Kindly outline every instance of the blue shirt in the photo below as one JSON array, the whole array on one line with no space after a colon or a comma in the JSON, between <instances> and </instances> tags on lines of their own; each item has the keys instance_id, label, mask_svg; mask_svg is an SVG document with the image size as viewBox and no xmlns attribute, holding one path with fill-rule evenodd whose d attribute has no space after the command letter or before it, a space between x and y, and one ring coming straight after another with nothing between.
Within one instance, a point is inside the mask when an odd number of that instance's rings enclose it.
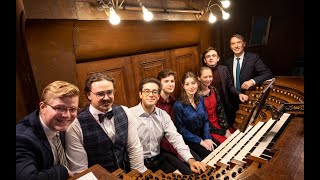
<instances>
[{"instance_id":1,"label":"blue shirt","mask_svg":"<svg viewBox=\"0 0 320 180\"><path fill-rule=\"evenodd\" d=\"M200 101L201 102L196 105L196 109L193 108L191 104L187 105L184 105L180 100L175 102L174 107L173 105L175 121L174 122L176 127L178 131L183 137L185 140L200 144L201 140L210 139L212 139L210 133L209 122L207 113L205 109L204 100L202 96L200 96Z\"/></svg>"}]
</instances>

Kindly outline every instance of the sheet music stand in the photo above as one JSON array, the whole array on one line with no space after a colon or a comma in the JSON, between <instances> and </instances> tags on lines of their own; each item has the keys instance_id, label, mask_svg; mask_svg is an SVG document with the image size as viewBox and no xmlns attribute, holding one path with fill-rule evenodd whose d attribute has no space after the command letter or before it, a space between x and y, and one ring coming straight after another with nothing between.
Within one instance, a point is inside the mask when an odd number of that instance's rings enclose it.
<instances>
[{"instance_id":1,"label":"sheet music stand","mask_svg":"<svg viewBox=\"0 0 320 180\"><path fill-rule=\"evenodd\" d=\"M260 94L257 101L256 102L248 118L241 123L238 128L240 132L245 132L245 131L250 124L257 118L261 110L264 105L267 98L273 86L273 84L275 80L275 78L272 78L270 82L264 89Z\"/></svg>"}]
</instances>

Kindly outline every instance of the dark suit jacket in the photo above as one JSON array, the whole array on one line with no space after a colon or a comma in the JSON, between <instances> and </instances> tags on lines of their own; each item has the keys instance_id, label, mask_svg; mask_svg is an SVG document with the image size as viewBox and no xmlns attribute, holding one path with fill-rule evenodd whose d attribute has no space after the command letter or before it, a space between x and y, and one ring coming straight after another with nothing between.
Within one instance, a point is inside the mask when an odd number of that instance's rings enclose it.
<instances>
[{"instance_id":1,"label":"dark suit jacket","mask_svg":"<svg viewBox=\"0 0 320 180\"><path fill-rule=\"evenodd\" d=\"M52 151L49 142L41 125L39 118L39 110L32 112L16 125L16 180L34 180L38 179L45 180L63 180L68 179L68 172L66 168L62 165L54 165L54 159Z\"/></svg>"},{"instance_id":2,"label":"dark suit jacket","mask_svg":"<svg viewBox=\"0 0 320 180\"><path fill-rule=\"evenodd\" d=\"M241 93L235 88L233 83L232 78L229 71L227 67L223 65L217 65L216 69L217 68L219 73L222 86L222 88L224 95L225 101L228 107L225 107L230 109L231 107L229 93L230 93L235 96L239 96L237 95Z\"/></svg>"},{"instance_id":3,"label":"dark suit jacket","mask_svg":"<svg viewBox=\"0 0 320 180\"><path fill-rule=\"evenodd\" d=\"M266 80L273 78L273 75L269 68L265 65L258 54L247 52L245 52L243 61L240 72L240 82L241 84L246 81L252 79L256 82L256 85L260 85L262 83ZM224 63L228 68L232 78L231 78L233 83L234 83L233 76L233 58L235 57L231 56L233 57L228 58ZM242 92L244 92L243 89Z\"/></svg>"}]
</instances>

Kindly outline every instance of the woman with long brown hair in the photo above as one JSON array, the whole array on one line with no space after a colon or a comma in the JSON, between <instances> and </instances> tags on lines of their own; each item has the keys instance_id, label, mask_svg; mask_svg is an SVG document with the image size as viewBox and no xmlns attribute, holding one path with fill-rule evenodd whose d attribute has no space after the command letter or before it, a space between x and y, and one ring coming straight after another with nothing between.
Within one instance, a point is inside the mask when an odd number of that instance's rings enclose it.
<instances>
[{"instance_id":1,"label":"woman with long brown hair","mask_svg":"<svg viewBox=\"0 0 320 180\"><path fill-rule=\"evenodd\" d=\"M182 88L180 96L173 106L174 112L175 122L178 132L182 135L184 139L186 144L196 153L197 153L199 157L203 159L210 154L219 143L211 138L210 132L208 116L206 111L203 97L199 95L199 83L195 74L191 72L187 72L182 78Z\"/></svg>"}]
</instances>

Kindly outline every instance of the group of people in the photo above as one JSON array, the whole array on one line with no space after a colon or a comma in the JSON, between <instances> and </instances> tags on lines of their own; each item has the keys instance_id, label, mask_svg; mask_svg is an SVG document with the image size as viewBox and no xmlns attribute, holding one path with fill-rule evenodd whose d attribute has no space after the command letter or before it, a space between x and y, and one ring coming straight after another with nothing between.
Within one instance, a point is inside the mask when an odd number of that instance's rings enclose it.
<instances>
[{"instance_id":1,"label":"group of people","mask_svg":"<svg viewBox=\"0 0 320 180\"><path fill-rule=\"evenodd\" d=\"M245 42L241 35L233 35L230 40L230 46L234 53L233 57L225 61L226 66L217 64L220 58L216 49L210 47L202 54L203 66L196 72L188 72L183 75L180 95L176 100L172 95L175 89L176 72L169 69L161 70L156 78L144 78L139 85L139 92L140 102L135 106L130 108L122 105L114 105L115 81L111 76L101 73L95 73L88 76L85 82L84 92L90 103L85 109L80 112L78 110L80 90L75 85L62 81L55 81L47 85L43 90L39 105L39 109L28 115L16 125L16 179L67 179L87 169L95 164L99 164L110 172L114 171L120 168L126 172L135 169L142 173L149 169L154 172L160 169L167 173L178 170L183 174L201 173L206 170L206 165L200 161L207 156L229 136L234 132L233 124L238 103L247 101L248 97L244 92L251 87L273 77L272 73L257 54L244 52ZM240 82L235 71L237 61L240 61ZM240 90L236 88L235 83L241 83Z\"/></svg>"}]
</instances>

